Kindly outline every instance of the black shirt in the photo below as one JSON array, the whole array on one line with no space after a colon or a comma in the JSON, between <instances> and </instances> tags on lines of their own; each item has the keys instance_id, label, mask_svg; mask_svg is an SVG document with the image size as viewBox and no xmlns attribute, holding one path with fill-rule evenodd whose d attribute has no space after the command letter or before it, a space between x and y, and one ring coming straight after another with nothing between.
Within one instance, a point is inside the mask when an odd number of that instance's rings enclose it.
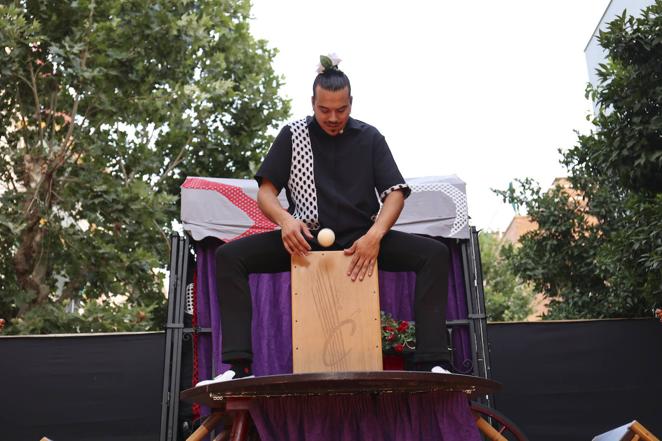
<instances>
[{"instance_id":1,"label":"black shirt","mask_svg":"<svg viewBox=\"0 0 662 441\"><path fill-rule=\"evenodd\" d=\"M279 192L285 186L289 206L288 210L296 218L304 220L311 229L330 228L335 232L337 245L347 246L371 227L380 208L379 198L384 199L391 191L402 190L406 198L410 191L397 167L383 135L375 127L350 117L342 133L335 136L328 135L312 116L304 120L288 124L281 129L255 177L259 185L263 177L269 179ZM307 166L308 157L301 163L301 154L295 154L296 162L292 167L294 126L298 123L308 129L312 151L312 166L310 183L314 181L314 192L306 191L305 204L312 203L310 215L304 215L295 208L305 203L303 197L297 197L296 185L303 185L298 171ZM300 136L295 140L300 143Z\"/></svg>"}]
</instances>

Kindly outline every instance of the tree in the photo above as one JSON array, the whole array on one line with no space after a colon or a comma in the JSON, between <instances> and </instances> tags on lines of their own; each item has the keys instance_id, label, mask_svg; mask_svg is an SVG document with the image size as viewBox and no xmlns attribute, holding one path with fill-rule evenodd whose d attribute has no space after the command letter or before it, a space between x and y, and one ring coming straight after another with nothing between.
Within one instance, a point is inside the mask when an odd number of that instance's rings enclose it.
<instances>
[{"instance_id":1,"label":"tree","mask_svg":"<svg viewBox=\"0 0 662 441\"><path fill-rule=\"evenodd\" d=\"M162 323L164 308L162 281L167 258L168 232L178 213L179 186L186 175L240 177L248 176L270 144L269 128L288 115L289 103L277 96L281 82L270 65L276 51L249 35L249 0L104 1L46 2L28 0L0 6L0 189L0 316L9 320L9 332L32 332L157 329ZM64 314L66 306L83 314Z\"/></svg>"},{"instance_id":2,"label":"tree","mask_svg":"<svg viewBox=\"0 0 662 441\"><path fill-rule=\"evenodd\" d=\"M520 250L508 256L518 274L551 299L549 318L578 318L631 317L647 315L654 306L662 303L662 67L662 1L658 0L637 18L625 14L615 19L599 37L600 44L608 52L608 61L598 67L599 84L587 87L587 95L598 104L591 134L578 136L577 144L562 155L562 162L568 171L572 189L559 186L545 193L530 179L519 180L519 187L499 192L506 201L526 207L529 216L539 224L539 229L524 235Z\"/></svg>"},{"instance_id":3,"label":"tree","mask_svg":"<svg viewBox=\"0 0 662 441\"><path fill-rule=\"evenodd\" d=\"M648 195L662 192L662 101L662 70L660 64L662 56L662 41L660 37L660 27L662 23L662 3L658 0L655 4L645 9L639 19L624 13L609 24L607 32L601 32L599 38L600 44L609 54L608 61L597 70L600 84L595 87L589 85L588 94L600 107L593 124L599 129L591 136L580 140L581 147L570 151L567 158L571 165L587 167L592 175L599 175L606 171L610 178L616 179L621 187Z\"/></svg>"},{"instance_id":4,"label":"tree","mask_svg":"<svg viewBox=\"0 0 662 441\"><path fill-rule=\"evenodd\" d=\"M533 312L532 305L534 294L530 287L519 279L504 256L504 251L513 247L509 244L503 244L496 233L480 232L479 237L480 249L487 316L489 321L517 321L524 320Z\"/></svg>"}]
</instances>

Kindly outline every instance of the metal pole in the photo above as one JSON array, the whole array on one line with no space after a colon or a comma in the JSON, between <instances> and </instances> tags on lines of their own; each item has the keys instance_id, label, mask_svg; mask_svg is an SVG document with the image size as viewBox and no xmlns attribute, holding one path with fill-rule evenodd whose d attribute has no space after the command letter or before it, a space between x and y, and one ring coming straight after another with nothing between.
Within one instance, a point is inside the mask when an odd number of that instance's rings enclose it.
<instances>
[{"instance_id":1,"label":"metal pole","mask_svg":"<svg viewBox=\"0 0 662 441\"><path fill-rule=\"evenodd\" d=\"M461 243L462 264L465 288L465 295L467 307L467 318L469 326L472 358L472 367L473 375L477 376L481 376L479 370L477 355L478 350L477 345L477 339L474 320L472 318L474 315L474 309L472 297L472 292L473 292L471 283L473 273L473 269L470 263L467 250L468 246L468 241L464 239Z\"/></svg>"},{"instance_id":2,"label":"metal pole","mask_svg":"<svg viewBox=\"0 0 662 441\"><path fill-rule=\"evenodd\" d=\"M489 379L491 372L489 354L486 321L487 323L485 304L485 296L483 288L482 267L478 237L478 233L475 227L471 227L471 235L473 258L473 262L475 277L475 291L476 313L476 317L479 327L481 347L481 351L480 355L483 359L484 377Z\"/></svg>"},{"instance_id":3,"label":"metal pole","mask_svg":"<svg viewBox=\"0 0 662 441\"><path fill-rule=\"evenodd\" d=\"M481 373L484 378L490 378L491 372L489 354L489 344L487 336L487 322L485 306L485 296L483 288L482 271L482 266L480 256L478 233L475 227L470 227L470 235L469 262L472 269L472 301L474 313L470 319L475 322L477 348L477 356L481 370ZM494 407L494 398L490 395L486 395L483 400L484 404L490 407Z\"/></svg>"},{"instance_id":4,"label":"metal pole","mask_svg":"<svg viewBox=\"0 0 662 441\"><path fill-rule=\"evenodd\" d=\"M160 435L160 441L164 441L172 439L168 430L167 431L170 405L171 400L170 375L172 359L172 329L168 325L173 322L176 279L176 270L179 253L179 236L174 233L170 236L171 253L170 251L169 272L170 275L168 293L168 309L166 321L165 337L165 349L163 379L161 420Z\"/></svg>"},{"instance_id":5,"label":"metal pole","mask_svg":"<svg viewBox=\"0 0 662 441\"><path fill-rule=\"evenodd\" d=\"M178 279L179 280L177 292L178 294L175 310L175 318L177 326L174 331L174 380L173 384L174 398L171 406L173 414L173 424L176 425L179 419L179 397L181 374L181 364L183 340L184 316L185 308L189 252L189 237L185 235L181 240L182 244L180 251L181 262L180 271Z\"/></svg>"}]
</instances>

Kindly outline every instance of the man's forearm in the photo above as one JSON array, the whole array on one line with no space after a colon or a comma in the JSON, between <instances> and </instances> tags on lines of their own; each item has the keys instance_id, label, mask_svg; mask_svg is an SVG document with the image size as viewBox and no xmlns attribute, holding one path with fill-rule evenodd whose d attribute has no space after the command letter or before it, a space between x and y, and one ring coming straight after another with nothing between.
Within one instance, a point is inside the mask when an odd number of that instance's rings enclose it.
<instances>
[{"instance_id":1,"label":"man's forearm","mask_svg":"<svg viewBox=\"0 0 662 441\"><path fill-rule=\"evenodd\" d=\"M260 186L258 193L258 205L262 212L271 220L275 223L280 226L283 245L290 255L307 255L311 248L307 240L314 239L308 228L302 221L297 220L282 207L277 197L278 192L275 186L265 178Z\"/></svg>"},{"instance_id":2,"label":"man's forearm","mask_svg":"<svg viewBox=\"0 0 662 441\"><path fill-rule=\"evenodd\" d=\"M277 197L276 190L270 182L268 183L263 183L258 192L258 206L265 216L282 228L284 222L291 216L281 205Z\"/></svg>"},{"instance_id":3,"label":"man's forearm","mask_svg":"<svg viewBox=\"0 0 662 441\"><path fill-rule=\"evenodd\" d=\"M381 210L375 222L368 232L370 234L376 235L380 240L391 228L396 222L404 206L404 194L400 191L393 191L385 199Z\"/></svg>"}]
</instances>

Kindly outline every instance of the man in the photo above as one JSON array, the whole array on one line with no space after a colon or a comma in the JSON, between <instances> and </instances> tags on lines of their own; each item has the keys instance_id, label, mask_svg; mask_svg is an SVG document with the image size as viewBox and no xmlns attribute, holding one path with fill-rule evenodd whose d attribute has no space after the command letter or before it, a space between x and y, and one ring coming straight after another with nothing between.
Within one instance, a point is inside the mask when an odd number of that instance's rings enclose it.
<instances>
[{"instance_id":1,"label":"man","mask_svg":"<svg viewBox=\"0 0 662 441\"><path fill-rule=\"evenodd\" d=\"M384 137L373 127L350 117L352 103L351 86L348 77L333 63L328 63L314 79L312 101L314 116L291 123L281 130L255 177L259 185L258 204L265 215L281 228L276 231L248 237L220 246L216 255L217 287L221 311L223 340L222 359L232 368L212 381L222 381L251 375L251 298L248 282L248 273L289 271L291 255L303 255L320 248L314 239L320 228L331 228L336 234L336 243L332 249L344 249L345 254L352 256L346 275L353 280L376 276L373 271L375 261L385 271L416 271L415 309L417 348L414 356L415 370L447 372L450 368L445 325L449 258L448 248L439 241L392 230L410 192L395 163ZM277 196L285 187L290 208L286 211L279 203Z\"/></svg>"}]
</instances>

